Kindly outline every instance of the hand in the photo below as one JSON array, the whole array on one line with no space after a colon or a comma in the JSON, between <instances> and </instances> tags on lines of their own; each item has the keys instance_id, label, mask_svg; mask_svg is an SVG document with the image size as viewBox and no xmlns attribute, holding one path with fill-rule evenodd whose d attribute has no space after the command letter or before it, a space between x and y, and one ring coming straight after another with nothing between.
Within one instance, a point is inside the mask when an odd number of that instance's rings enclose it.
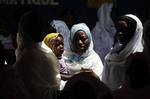
<instances>
[{"instance_id":1,"label":"hand","mask_svg":"<svg viewBox=\"0 0 150 99\"><path fill-rule=\"evenodd\" d=\"M93 72L92 69L81 68L80 72Z\"/></svg>"}]
</instances>

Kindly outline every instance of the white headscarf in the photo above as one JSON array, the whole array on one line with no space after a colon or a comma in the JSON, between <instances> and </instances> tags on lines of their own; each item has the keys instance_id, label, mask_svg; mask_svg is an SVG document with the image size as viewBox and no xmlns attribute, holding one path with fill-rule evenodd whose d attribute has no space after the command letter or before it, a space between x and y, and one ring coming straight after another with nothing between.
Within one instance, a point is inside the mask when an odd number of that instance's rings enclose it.
<instances>
[{"instance_id":1,"label":"white headscarf","mask_svg":"<svg viewBox=\"0 0 150 99\"><path fill-rule=\"evenodd\" d=\"M111 3L105 3L103 4L102 4L98 10L97 15L98 19L98 23L97 21L96 24L92 31L92 33L94 40L93 38L94 44L94 48L97 53L98 53L102 60L103 61L104 61L104 57L105 57L112 47L114 41L114 37L116 30L114 26L114 24L111 18L111 13L113 4Z\"/></svg>"},{"instance_id":2,"label":"white headscarf","mask_svg":"<svg viewBox=\"0 0 150 99\"><path fill-rule=\"evenodd\" d=\"M81 68L87 69L91 69L92 70L101 78L102 71L103 69L103 65L100 58L97 54L93 49L93 43L91 33L89 29L86 24L82 23L77 24L73 25L72 29L71 27L70 40L69 38L70 46L70 53L69 51L64 54L65 56L66 62L71 63L68 67L69 67L70 74L74 74L80 72ZM81 55L78 54L74 52L74 48L72 43L73 41L74 36L77 31L80 31L78 30L84 31L88 37L90 41L90 44L87 50Z\"/></svg>"},{"instance_id":3,"label":"white headscarf","mask_svg":"<svg viewBox=\"0 0 150 99\"><path fill-rule=\"evenodd\" d=\"M69 44L68 39L69 39L70 31L68 27L64 21L58 20L54 20L50 23L56 30L56 32L61 33L63 35L64 39L64 48L67 49L69 48Z\"/></svg>"},{"instance_id":4,"label":"white headscarf","mask_svg":"<svg viewBox=\"0 0 150 99\"><path fill-rule=\"evenodd\" d=\"M120 46L120 45L116 43L114 47L110 52L105 58L104 69L103 76L102 80L113 90L117 89L123 82L124 80L125 75L124 77L124 75L126 66L125 65L126 60L129 55L136 52L142 52L143 50L142 39L143 31L143 27L141 22L136 16L131 14L128 14L124 16L127 16L135 20L137 25L136 24L136 29L134 35L124 49L119 53L115 52L123 46Z\"/></svg>"},{"instance_id":5,"label":"white headscarf","mask_svg":"<svg viewBox=\"0 0 150 99\"><path fill-rule=\"evenodd\" d=\"M76 32L80 30L84 31L88 37L90 41L90 44L88 48L85 53L84 53L79 57L86 57L92 52L93 48L93 43L92 36L90 30L85 23L81 23L79 24L73 25L71 29L70 37L69 41L70 45L70 49L73 51L74 50L73 45L73 39Z\"/></svg>"},{"instance_id":6,"label":"white headscarf","mask_svg":"<svg viewBox=\"0 0 150 99\"><path fill-rule=\"evenodd\" d=\"M128 14L124 16L127 16L135 20L137 25L136 24L136 29L133 37L122 51L118 54L114 51L118 49L116 48L120 48L121 46L117 44L115 46L111 51L110 54L111 52L110 56L108 53L109 57L107 55L106 59L108 59L108 58L113 61L118 61L126 59L131 53L138 52L142 52L143 50L142 40L143 32L143 26L140 20L136 16L131 14Z\"/></svg>"}]
</instances>

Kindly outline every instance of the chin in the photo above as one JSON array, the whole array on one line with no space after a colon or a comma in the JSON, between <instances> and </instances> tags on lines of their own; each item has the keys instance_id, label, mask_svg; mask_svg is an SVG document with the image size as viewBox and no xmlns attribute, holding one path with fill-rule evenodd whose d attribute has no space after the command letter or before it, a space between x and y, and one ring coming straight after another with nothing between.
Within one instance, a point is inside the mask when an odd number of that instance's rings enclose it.
<instances>
[{"instance_id":1,"label":"chin","mask_svg":"<svg viewBox=\"0 0 150 99\"><path fill-rule=\"evenodd\" d=\"M61 56L57 56L58 59L61 59L62 58L62 54Z\"/></svg>"},{"instance_id":2,"label":"chin","mask_svg":"<svg viewBox=\"0 0 150 99\"><path fill-rule=\"evenodd\" d=\"M85 51L86 50L82 50L77 52L80 54L83 54Z\"/></svg>"}]
</instances>

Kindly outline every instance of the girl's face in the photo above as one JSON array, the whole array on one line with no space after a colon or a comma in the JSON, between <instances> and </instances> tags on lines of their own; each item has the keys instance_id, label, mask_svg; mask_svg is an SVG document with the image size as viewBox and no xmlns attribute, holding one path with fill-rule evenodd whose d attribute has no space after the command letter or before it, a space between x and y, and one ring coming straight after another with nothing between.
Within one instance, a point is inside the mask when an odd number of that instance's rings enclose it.
<instances>
[{"instance_id":1,"label":"girl's face","mask_svg":"<svg viewBox=\"0 0 150 99\"><path fill-rule=\"evenodd\" d=\"M55 42L53 46L52 45L52 50L54 54L55 54L58 59L61 59L62 55L64 51L64 40L62 36L58 36L55 40Z\"/></svg>"},{"instance_id":2,"label":"girl's face","mask_svg":"<svg viewBox=\"0 0 150 99\"><path fill-rule=\"evenodd\" d=\"M88 37L84 31L80 31L76 32L76 34L74 36L73 41L74 51L77 53L81 54L85 52L88 48L90 43L90 41Z\"/></svg>"}]
</instances>

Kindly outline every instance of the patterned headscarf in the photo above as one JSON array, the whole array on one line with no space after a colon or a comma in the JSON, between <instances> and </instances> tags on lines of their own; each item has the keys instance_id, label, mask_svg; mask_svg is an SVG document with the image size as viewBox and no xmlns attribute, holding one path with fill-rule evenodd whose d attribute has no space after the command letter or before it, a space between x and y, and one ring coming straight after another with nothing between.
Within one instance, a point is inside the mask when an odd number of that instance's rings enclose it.
<instances>
[{"instance_id":1,"label":"patterned headscarf","mask_svg":"<svg viewBox=\"0 0 150 99\"><path fill-rule=\"evenodd\" d=\"M55 43L56 42L55 39L61 34L59 33L49 33L51 34L47 34L44 39L45 40L43 40L46 45L51 48L52 48L52 47Z\"/></svg>"},{"instance_id":2,"label":"patterned headscarf","mask_svg":"<svg viewBox=\"0 0 150 99\"><path fill-rule=\"evenodd\" d=\"M69 48L69 40L68 42L70 31L68 27L64 21L60 20L54 20L50 23L56 30L56 32L61 33L63 35L64 39L64 48L67 49Z\"/></svg>"}]
</instances>

